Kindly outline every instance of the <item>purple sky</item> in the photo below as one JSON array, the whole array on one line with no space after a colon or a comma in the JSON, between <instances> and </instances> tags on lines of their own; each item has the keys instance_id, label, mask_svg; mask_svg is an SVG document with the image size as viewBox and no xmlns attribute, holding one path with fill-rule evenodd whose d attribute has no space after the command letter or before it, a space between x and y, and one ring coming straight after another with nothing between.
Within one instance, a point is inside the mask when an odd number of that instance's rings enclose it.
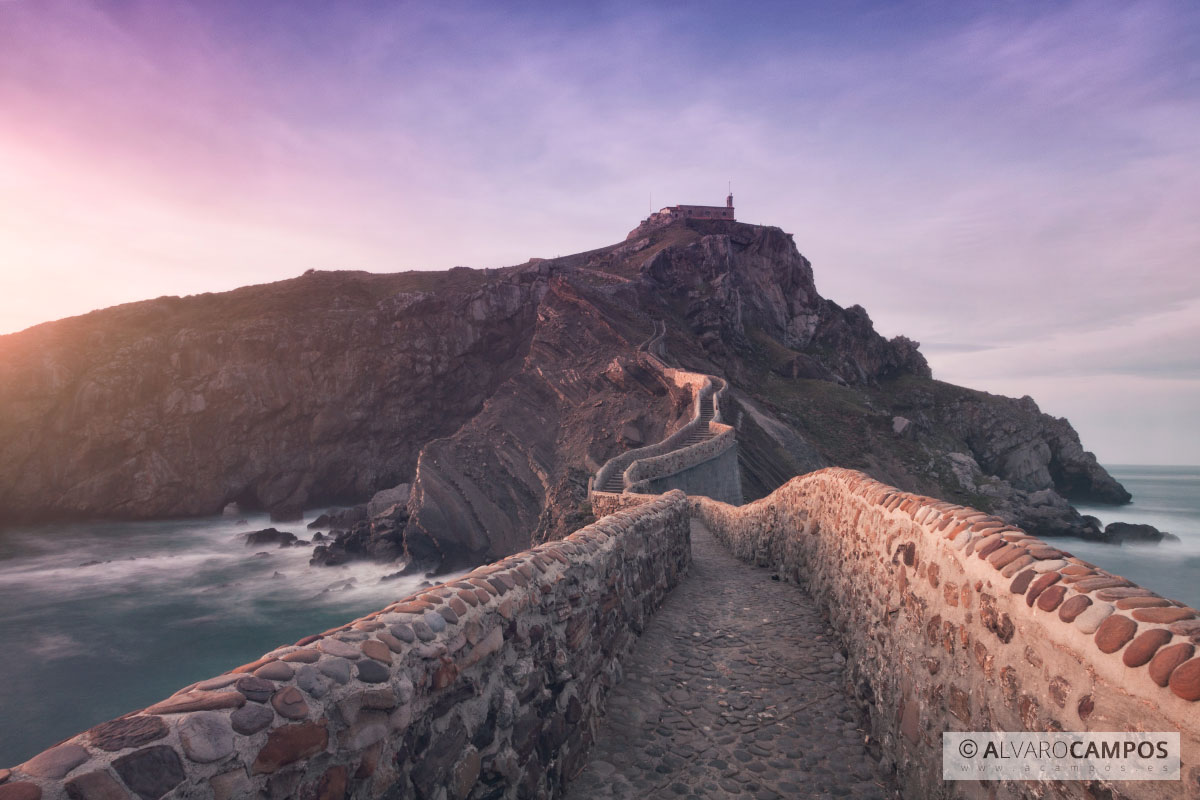
<instances>
[{"instance_id":1,"label":"purple sky","mask_svg":"<svg viewBox=\"0 0 1200 800\"><path fill-rule=\"evenodd\" d=\"M740 219L788 229L814 265L821 292L844 305L862 303L884 333L920 339L938 378L1005 394L1032 394L1049 413L1068 416L1104 462L1200 464L1200 6L1192 2L755 4L741 9L727 3L446 5L379 3L0 0L0 332L133 299L216 290L290 277L310 268L385 271L508 264L587 249L620 240L654 204L719 203L731 178Z\"/></svg>"}]
</instances>

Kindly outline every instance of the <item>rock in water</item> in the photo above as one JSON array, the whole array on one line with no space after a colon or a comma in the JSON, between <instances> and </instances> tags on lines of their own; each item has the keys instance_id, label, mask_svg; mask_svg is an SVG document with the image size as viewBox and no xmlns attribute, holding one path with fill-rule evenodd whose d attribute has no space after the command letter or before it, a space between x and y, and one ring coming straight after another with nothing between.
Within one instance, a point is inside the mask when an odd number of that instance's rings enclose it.
<instances>
[{"instance_id":1,"label":"rock in water","mask_svg":"<svg viewBox=\"0 0 1200 800\"><path fill-rule=\"evenodd\" d=\"M1118 543L1158 543L1166 539L1179 540L1172 535L1162 532L1152 525L1115 522L1104 527L1103 535L1106 540Z\"/></svg>"},{"instance_id":2,"label":"rock in water","mask_svg":"<svg viewBox=\"0 0 1200 800\"><path fill-rule=\"evenodd\" d=\"M244 534L246 546L257 546L275 544L281 547L290 547L299 541L295 534L285 531L280 531L274 528L269 528Z\"/></svg>"}]
</instances>

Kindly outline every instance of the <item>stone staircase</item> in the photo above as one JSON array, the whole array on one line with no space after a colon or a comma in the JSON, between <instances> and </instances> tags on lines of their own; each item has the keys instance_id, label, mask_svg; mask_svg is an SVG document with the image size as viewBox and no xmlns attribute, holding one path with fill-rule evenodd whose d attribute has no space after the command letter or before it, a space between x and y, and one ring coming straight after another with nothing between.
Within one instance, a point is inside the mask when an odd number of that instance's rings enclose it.
<instances>
[{"instance_id":1,"label":"stone staircase","mask_svg":"<svg viewBox=\"0 0 1200 800\"><path fill-rule=\"evenodd\" d=\"M697 415L688 425L690 432L684 437L679 439L666 453L677 452L712 439L716 434L713 428L713 421L719 421L714 400L717 391L713 389L697 392ZM663 372L673 371L659 356L664 355L662 342L666 332L665 322L654 319L652 333L648 340L638 347L638 351L651 366ZM625 469L613 469L602 470L592 488L594 492L620 494L626 492ZM723 380L694 373L695 378L708 378L723 385ZM665 454L660 452L655 455Z\"/></svg>"},{"instance_id":2,"label":"stone staircase","mask_svg":"<svg viewBox=\"0 0 1200 800\"><path fill-rule=\"evenodd\" d=\"M599 491L611 493L620 493L624 491L623 474L619 473L615 473L610 475L604 484L597 488Z\"/></svg>"},{"instance_id":3,"label":"stone staircase","mask_svg":"<svg viewBox=\"0 0 1200 800\"><path fill-rule=\"evenodd\" d=\"M714 416L713 396L709 394L700 398L699 424L693 432L682 444L681 448L702 442L712 438L712 433L710 424Z\"/></svg>"}]
</instances>

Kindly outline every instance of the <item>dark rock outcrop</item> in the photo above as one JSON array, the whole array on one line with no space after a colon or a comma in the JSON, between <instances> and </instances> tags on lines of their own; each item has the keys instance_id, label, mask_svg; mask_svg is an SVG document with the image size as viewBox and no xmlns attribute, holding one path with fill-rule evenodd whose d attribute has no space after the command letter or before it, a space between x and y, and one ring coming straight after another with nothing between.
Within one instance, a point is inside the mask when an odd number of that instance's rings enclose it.
<instances>
[{"instance_id":1,"label":"dark rock outcrop","mask_svg":"<svg viewBox=\"0 0 1200 800\"><path fill-rule=\"evenodd\" d=\"M245 543L247 547L253 546L274 545L281 547L290 547L296 544L299 540L297 536L290 532L278 530L274 528L269 528L244 534Z\"/></svg>"},{"instance_id":2,"label":"dark rock outcrop","mask_svg":"<svg viewBox=\"0 0 1200 800\"><path fill-rule=\"evenodd\" d=\"M366 505L366 516L376 517L388 512L389 509L397 506L406 508L411 492L411 483L402 483L395 487L377 492Z\"/></svg>"},{"instance_id":3,"label":"dark rock outcrop","mask_svg":"<svg viewBox=\"0 0 1200 800\"><path fill-rule=\"evenodd\" d=\"M1152 525L1115 522L1105 526L1103 533L1104 539L1111 542L1124 543L1156 544L1165 540L1170 541L1179 541L1178 537L1172 534L1161 531Z\"/></svg>"},{"instance_id":4,"label":"dark rock outcrop","mask_svg":"<svg viewBox=\"0 0 1200 800\"><path fill-rule=\"evenodd\" d=\"M324 512L306 526L310 529L319 528L332 528L345 529L353 527L358 522L365 521L368 517L367 506L363 504L344 509Z\"/></svg>"}]
</instances>

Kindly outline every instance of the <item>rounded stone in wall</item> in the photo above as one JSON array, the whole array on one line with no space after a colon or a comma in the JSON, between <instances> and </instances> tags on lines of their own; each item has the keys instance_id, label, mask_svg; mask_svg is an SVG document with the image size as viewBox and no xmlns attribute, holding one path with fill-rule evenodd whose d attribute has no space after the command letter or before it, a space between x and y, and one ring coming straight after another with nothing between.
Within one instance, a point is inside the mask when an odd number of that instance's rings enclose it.
<instances>
[{"instance_id":1,"label":"rounded stone in wall","mask_svg":"<svg viewBox=\"0 0 1200 800\"><path fill-rule=\"evenodd\" d=\"M180 724L178 730L182 747L186 756L191 760L198 763L208 763L222 759L233 752L233 733L224 715L213 712L200 712L191 715Z\"/></svg>"},{"instance_id":2,"label":"rounded stone in wall","mask_svg":"<svg viewBox=\"0 0 1200 800\"><path fill-rule=\"evenodd\" d=\"M1151 660L1148 669L1151 679L1161 687L1167 687L1170 676L1177 667L1186 662L1193 656L1195 649L1193 644L1186 642L1165 646L1157 652Z\"/></svg>"},{"instance_id":3,"label":"rounded stone in wall","mask_svg":"<svg viewBox=\"0 0 1200 800\"><path fill-rule=\"evenodd\" d=\"M1139 667L1149 662L1160 648L1171 640L1173 635L1167 630L1159 628L1144 631L1133 639L1123 653L1123 663L1129 667Z\"/></svg>"},{"instance_id":4,"label":"rounded stone in wall","mask_svg":"<svg viewBox=\"0 0 1200 800\"><path fill-rule=\"evenodd\" d=\"M1154 623L1173 623L1194 618L1195 614L1191 608L1165 607L1138 608L1131 612L1134 619L1145 622Z\"/></svg>"},{"instance_id":5,"label":"rounded stone in wall","mask_svg":"<svg viewBox=\"0 0 1200 800\"><path fill-rule=\"evenodd\" d=\"M113 752L150 743L166 736L169 728L160 717L136 715L121 718L97 725L88 732L90 741L92 745L108 752Z\"/></svg>"},{"instance_id":6,"label":"rounded stone in wall","mask_svg":"<svg viewBox=\"0 0 1200 800\"><path fill-rule=\"evenodd\" d=\"M275 715L271 708L264 705L254 704L249 704L234 711L230 718L233 730L242 735L251 735L265 729L274 719Z\"/></svg>"},{"instance_id":7,"label":"rounded stone in wall","mask_svg":"<svg viewBox=\"0 0 1200 800\"><path fill-rule=\"evenodd\" d=\"M1058 608L1062 602L1066 592L1066 588L1061 585L1055 585L1046 589L1038 598L1036 603L1038 608L1043 611L1051 612Z\"/></svg>"},{"instance_id":8,"label":"rounded stone in wall","mask_svg":"<svg viewBox=\"0 0 1200 800\"><path fill-rule=\"evenodd\" d=\"M1090 606L1092 605L1092 600L1086 595L1079 594L1073 596L1065 601L1058 609L1058 615L1061 620L1068 623L1072 622Z\"/></svg>"},{"instance_id":9,"label":"rounded stone in wall","mask_svg":"<svg viewBox=\"0 0 1200 800\"><path fill-rule=\"evenodd\" d=\"M1169 687L1175 694L1185 700L1193 701L1200 700L1200 658L1193 658L1179 666L1171 673L1169 680Z\"/></svg>"},{"instance_id":10,"label":"rounded stone in wall","mask_svg":"<svg viewBox=\"0 0 1200 800\"><path fill-rule=\"evenodd\" d=\"M1096 630L1094 640L1098 649L1104 653L1115 653L1127 644L1133 637L1138 628L1137 623L1127 617L1117 614L1113 614L1105 619Z\"/></svg>"}]
</instances>

